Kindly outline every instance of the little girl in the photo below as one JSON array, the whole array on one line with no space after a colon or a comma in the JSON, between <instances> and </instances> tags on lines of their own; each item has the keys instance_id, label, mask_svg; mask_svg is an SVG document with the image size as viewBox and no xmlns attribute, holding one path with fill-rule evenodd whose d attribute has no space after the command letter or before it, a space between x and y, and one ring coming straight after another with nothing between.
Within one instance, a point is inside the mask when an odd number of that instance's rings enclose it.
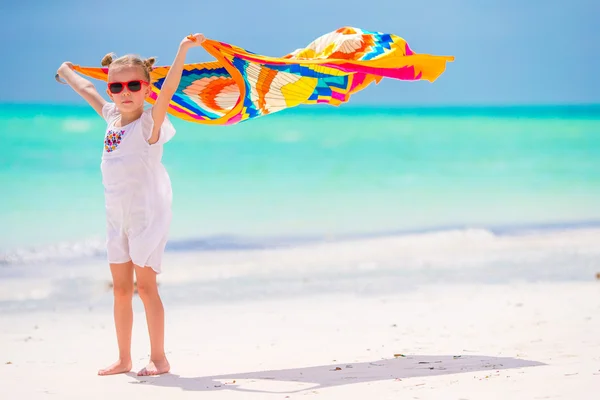
<instances>
[{"instance_id":1,"label":"little girl","mask_svg":"<svg viewBox=\"0 0 600 400\"><path fill-rule=\"evenodd\" d=\"M134 289L134 270L137 282L137 289L145 309L151 348L150 360L147 366L139 371L137 375L155 375L169 372L170 366L164 351L164 311L155 276L161 272L161 263L171 220L171 202L172 196L170 179L161 161L164 144L174 136L175 130L166 115L169 104L180 82L186 55L189 48L200 45L204 40L204 35L197 34L186 37L181 43L175 59L166 77L154 106L144 111L145 100L150 92L150 75L155 59L142 60L133 56L126 56L113 60L109 54L102 61L102 66L109 66L107 94L113 102L106 102L91 82L76 73L69 62L63 63L57 73L107 121L101 167L105 196L107 224L107 254L113 281L114 303L114 316L119 352L119 361L99 371L99 376L129 372L133 366L130 351L133 319L132 300Z\"/></svg>"}]
</instances>

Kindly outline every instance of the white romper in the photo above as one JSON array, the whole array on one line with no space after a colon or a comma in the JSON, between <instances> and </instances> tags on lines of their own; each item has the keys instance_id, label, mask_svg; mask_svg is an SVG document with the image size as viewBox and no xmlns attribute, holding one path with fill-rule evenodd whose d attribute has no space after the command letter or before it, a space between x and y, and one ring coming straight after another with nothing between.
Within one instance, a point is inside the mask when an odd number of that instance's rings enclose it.
<instances>
[{"instance_id":1,"label":"white romper","mask_svg":"<svg viewBox=\"0 0 600 400\"><path fill-rule=\"evenodd\" d=\"M158 141L152 145L148 143L153 127L152 108L145 110L139 119L121 127L116 127L115 123L120 120L120 113L115 104L108 102L102 109L103 116L107 123L101 167L104 188L107 223L107 253L109 263L124 263L130 261L139 266L149 266L157 273L161 272L162 257L166 244L172 216L171 206L172 200L172 192L170 179L166 170L161 162L164 144L174 136L176 130L166 116L162 125Z\"/></svg>"}]
</instances>

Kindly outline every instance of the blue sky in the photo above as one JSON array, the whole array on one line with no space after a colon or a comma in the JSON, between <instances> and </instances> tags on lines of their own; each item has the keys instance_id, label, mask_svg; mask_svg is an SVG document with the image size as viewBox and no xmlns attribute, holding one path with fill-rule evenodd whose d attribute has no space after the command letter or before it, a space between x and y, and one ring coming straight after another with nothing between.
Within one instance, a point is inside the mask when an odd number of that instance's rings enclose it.
<instances>
[{"instance_id":1,"label":"blue sky","mask_svg":"<svg viewBox=\"0 0 600 400\"><path fill-rule=\"evenodd\" d=\"M271 56L282 55L307 44L320 35L344 26L353 26L403 36L416 52L457 56L456 60L434 84L426 82L403 82L387 80L354 96L354 104L429 104L456 105L493 104L600 103L600 29L598 25L600 2L593 0L415 0L307 0L295 2L279 0L178 1L136 0L105 0L98 2L67 0L42 1L36 0L0 1L1 72L4 79L0 102L80 103L80 99L68 88L55 82L53 77L58 66L65 60L84 65L98 65L103 55L111 51L119 54L132 53L158 56L160 65L170 64L182 37L192 32L202 32L208 37L238 45L252 51ZM201 49L195 49L187 56L190 62L211 60Z\"/></svg>"}]
</instances>

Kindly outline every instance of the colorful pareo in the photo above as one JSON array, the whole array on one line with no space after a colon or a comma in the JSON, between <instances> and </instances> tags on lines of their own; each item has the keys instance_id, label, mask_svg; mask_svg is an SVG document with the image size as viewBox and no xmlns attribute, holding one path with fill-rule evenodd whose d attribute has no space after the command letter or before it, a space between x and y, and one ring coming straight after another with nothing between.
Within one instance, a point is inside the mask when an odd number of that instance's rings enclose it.
<instances>
[{"instance_id":1,"label":"colorful pareo","mask_svg":"<svg viewBox=\"0 0 600 400\"><path fill-rule=\"evenodd\" d=\"M349 27L344 27L317 38L306 47L281 57L270 57L256 54L233 45L208 39L201 44L217 61L185 65L179 86L170 104L169 113L184 120L203 124L230 125L273 113L302 104L322 104L339 105L349 101L351 95L384 78L413 81L420 80L434 81L445 71L446 63L454 60L454 56L442 56L414 53L404 39L394 35ZM151 93L147 100L151 105L155 102L168 71L168 65L154 68L151 77ZM75 70L92 78L107 80L108 69L75 66Z\"/></svg>"}]
</instances>

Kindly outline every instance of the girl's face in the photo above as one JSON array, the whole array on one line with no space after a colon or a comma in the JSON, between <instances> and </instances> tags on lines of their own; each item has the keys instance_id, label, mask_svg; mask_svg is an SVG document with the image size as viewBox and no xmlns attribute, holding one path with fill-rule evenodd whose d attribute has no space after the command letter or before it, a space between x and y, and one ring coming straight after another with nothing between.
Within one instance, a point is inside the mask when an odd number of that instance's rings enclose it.
<instances>
[{"instance_id":1,"label":"girl's face","mask_svg":"<svg viewBox=\"0 0 600 400\"><path fill-rule=\"evenodd\" d=\"M142 71L140 66L126 65L110 68L108 75L108 82L109 86L107 92L112 101L116 104L121 112L129 112L137 110L144 107L145 98L149 95L150 87Z\"/></svg>"}]
</instances>

